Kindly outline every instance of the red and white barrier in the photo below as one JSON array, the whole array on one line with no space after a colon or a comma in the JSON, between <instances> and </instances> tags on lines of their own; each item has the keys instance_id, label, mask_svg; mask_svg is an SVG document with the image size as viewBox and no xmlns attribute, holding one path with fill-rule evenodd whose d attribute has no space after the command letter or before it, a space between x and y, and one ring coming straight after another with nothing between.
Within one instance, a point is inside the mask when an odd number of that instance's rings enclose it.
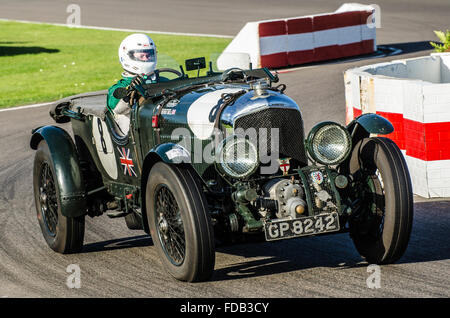
<instances>
[{"instance_id":1,"label":"red and white barrier","mask_svg":"<svg viewBox=\"0 0 450 318\"><path fill-rule=\"evenodd\" d=\"M354 4L345 4L335 12L316 15L275 20L270 20L247 23L219 57L217 62L218 68L222 70L234 67L248 68L248 64L244 65L248 59L243 59L241 63L236 60L236 54L247 54L254 67L267 67L274 68L320 61L370 53L376 50L376 33L374 17L374 9L370 6Z\"/></svg>"},{"instance_id":2,"label":"red and white barrier","mask_svg":"<svg viewBox=\"0 0 450 318\"><path fill-rule=\"evenodd\" d=\"M394 132L387 136L396 142L405 155L412 179L414 193L424 197L450 197L450 53L435 54L425 57L394 61L390 63L382 63L349 70L344 74L346 90L347 123L361 114L370 112L379 114L389 120L394 126Z\"/></svg>"}]
</instances>

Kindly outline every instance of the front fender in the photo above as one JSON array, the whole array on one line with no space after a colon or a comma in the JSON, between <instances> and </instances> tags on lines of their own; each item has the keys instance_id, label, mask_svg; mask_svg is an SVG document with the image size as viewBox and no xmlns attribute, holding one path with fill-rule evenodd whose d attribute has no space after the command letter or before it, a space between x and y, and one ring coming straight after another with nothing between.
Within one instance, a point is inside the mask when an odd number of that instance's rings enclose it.
<instances>
[{"instance_id":1,"label":"front fender","mask_svg":"<svg viewBox=\"0 0 450 318\"><path fill-rule=\"evenodd\" d=\"M30 147L35 150L38 148L39 143L43 140L47 143L51 156L51 160L56 174L56 178L60 191L61 213L67 217L77 217L86 214L86 201L87 195L85 189L83 175L80 167L78 154L74 142L68 133L61 128L54 126L45 126L34 130L30 142Z\"/></svg>"},{"instance_id":2,"label":"front fender","mask_svg":"<svg viewBox=\"0 0 450 318\"><path fill-rule=\"evenodd\" d=\"M367 113L361 115L355 119L347 125L347 129L353 136L355 133L355 129L362 127L367 135L367 138L371 134L380 134L384 135L392 133L394 129L393 125L386 119L378 114L371 113Z\"/></svg>"},{"instance_id":3,"label":"front fender","mask_svg":"<svg viewBox=\"0 0 450 318\"><path fill-rule=\"evenodd\" d=\"M370 134L386 135L392 133L394 129L393 125L389 121L383 117L377 114L371 113L366 113L361 115L349 123L346 128L351 135L353 150L360 140L370 137ZM349 173L349 168L351 153L344 162L339 165L339 170L344 173Z\"/></svg>"},{"instance_id":4,"label":"front fender","mask_svg":"<svg viewBox=\"0 0 450 318\"><path fill-rule=\"evenodd\" d=\"M147 219L145 203L145 194L147 179L148 174L155 163L162 161L169 164L173 164L190 163L191 161L190 155L188 151L180 145L172 143L164 143L166 144L161 144L150 150L145 157L144 161L141 181L142 197L141 203L144 231L150 234Z\"/></svg>"},{"instance_id":5,"label":"front fender","mask_svg":"<svg viewBox=\"0 0 450 318\"><path fill-rule=\"evenodd\" d=\"M166 144L161 144L149 151L158 155L161 159L163 161L170 164L189 163L191 162L190 157L190 153L183 147L177 144L171 143L164 143Z\"/></svg>"}]
</instances>

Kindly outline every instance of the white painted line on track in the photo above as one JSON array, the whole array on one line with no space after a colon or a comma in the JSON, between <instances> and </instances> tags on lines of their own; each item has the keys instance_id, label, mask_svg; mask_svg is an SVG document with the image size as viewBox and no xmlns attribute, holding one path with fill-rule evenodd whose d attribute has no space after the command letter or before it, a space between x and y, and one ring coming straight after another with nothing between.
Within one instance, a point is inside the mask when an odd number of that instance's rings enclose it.
<instances>
[{"instance_id":1,"label":"white painted line on track","mask_svg":"<svg viewBox=\"0 0 450 318\"><path fill-rule=\"evenodd\" d=\"M0 18L0 21L11 22L15 22L31 24L44 24L48 25L61 26L70 28L93 29L97 30L114 31L128 32L145 33L159 34L166 35L171 35L203 37L229 38L234 38L234 36L226 35L209 34L193 33L170 32L149 30L132 29L120 28L102 27L96 26L75 25L71 25L59 23L52 23L35 21L17 20L12 19Z\"/></svg>"},{"instance_id":2,"label":"white painted line on track","mask_svg":"<svg viewBox=\"0 0 450 318\"><path fill-rule=\"evenodd\" d=\"M35 104L20 106L14 107L16 106L9 107L11 108L0 109L0 112L3 112L20 110L34 108L36 108L50 105L51 104L55 102L47 102L45 103Z\"/></svg>"}]
</instances>

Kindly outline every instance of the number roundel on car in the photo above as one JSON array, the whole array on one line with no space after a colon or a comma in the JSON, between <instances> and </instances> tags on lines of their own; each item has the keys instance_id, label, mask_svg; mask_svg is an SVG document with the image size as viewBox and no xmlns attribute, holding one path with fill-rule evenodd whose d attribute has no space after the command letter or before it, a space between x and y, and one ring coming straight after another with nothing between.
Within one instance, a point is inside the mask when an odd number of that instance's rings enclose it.
<instances>
[{"instance_id":1,"label":"number roundel on car","mask_svg":"<svg viewBox=\"0 0 450 318\"><path fill-rule=\"evenodd\" d=\"M100 161L104 169L109 176L113 179L117 179L118 175L118 171L116 161L116 157L114 152L112 140L107 127L106 123L97 117L93 117L92 124L92 133L94 140L95 145Z\"/></svg>"}]
</instances>

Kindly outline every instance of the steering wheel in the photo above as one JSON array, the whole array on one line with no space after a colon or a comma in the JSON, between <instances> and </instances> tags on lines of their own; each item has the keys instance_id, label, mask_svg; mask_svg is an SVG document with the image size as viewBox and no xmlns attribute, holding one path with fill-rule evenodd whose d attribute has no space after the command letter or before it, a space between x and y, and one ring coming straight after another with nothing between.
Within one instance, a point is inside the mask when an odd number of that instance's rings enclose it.
<instances>
[{"instance_id":1,"label":"steering wheel","mask_svg":"<svg viewBox=\"0 0 450 318\"><path fill-rule=\"evenodd\" d=\"M244 79L245 77L244 70L234 67L236 68L231 68L226 70L222 73L221 80L224 82L228 80L240 79Z\"/></svg>"},{"instance_id":2,"label":"steering wheel","mask_svg":"<svg viewBox=\"0 0 450 318\"><path fill-rule=\"evenodd\" d=\"M152 75L157 73L158 75L156 76L159 76L159 74L165 72L172 73L178 76L178 77L182 77L183 76L182 73L174 69L168 68L160 68L146 75L149 77L152 76Z\"/></svg>"},{"instance_id":3,"label":"steering wheel","mask_svg":"<svg viewBox=\"0 0 450 318\"><path fill-rule=\"evenodd\" d=\"M159 74L165 72L176 74L179 78L184 76L183 75L182 73L174 69L168 68L161 68L147 74L146 75L147 79L153 75L157 75L155 76L159 77ZM127 96L129 92L127 88L122 87L118 87L113 93L113 96L118 99L121 99Z\"/></svg>"}]
</instances>

